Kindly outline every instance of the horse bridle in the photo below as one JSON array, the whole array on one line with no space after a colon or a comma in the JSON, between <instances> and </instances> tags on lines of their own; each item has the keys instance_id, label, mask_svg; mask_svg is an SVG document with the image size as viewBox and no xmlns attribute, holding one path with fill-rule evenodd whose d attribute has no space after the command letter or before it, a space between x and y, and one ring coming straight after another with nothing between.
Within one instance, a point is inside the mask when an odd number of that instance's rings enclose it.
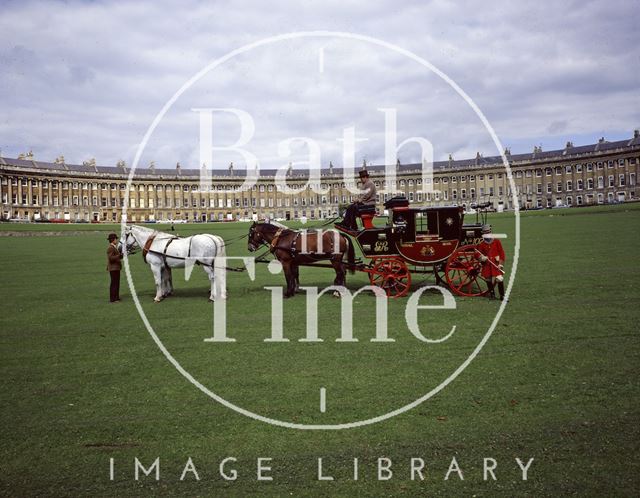
<instances>
[{"instance_id":1,"label":"horse bridle","mask_svg":"<svg viewBox=\"0 0 640 498\"><path fill-rule=\"evenodd\" d=\"M133 254L137 253L140 249L136 239L130 231L125 231L124 239L125 243L123 245L121 238L121 243L124 247L124 249L127 255ZM127 243L130 237L134 240L130 243Z\"/></svg>"},{"instance_id":2,"label":"horse bridle","mask_svg":"<svg viewBox=\"0 0 640 498\"><path fill-rule=\"evenodd\" d=\"M260 247L264 245L268 245L268 243L265 239L261 232L256 230L256 226L255 222L250 228L248 240L251 251L256 251ZM257 244L253 241L255 235L258 239Z\"/></svg>"}]
</instances>

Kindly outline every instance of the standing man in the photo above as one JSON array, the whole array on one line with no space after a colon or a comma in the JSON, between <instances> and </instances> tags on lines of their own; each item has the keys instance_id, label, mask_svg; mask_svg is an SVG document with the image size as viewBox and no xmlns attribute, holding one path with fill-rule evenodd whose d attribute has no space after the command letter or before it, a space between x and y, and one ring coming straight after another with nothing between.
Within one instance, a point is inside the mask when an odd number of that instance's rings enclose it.
<instances>
[{"instance_id":1,"label":"standing man","mask_svg":"<svg viewBox=\"0 0 640 498\"><path fill-rule=\"evenodd\" d=\"M373 208L375 211L376 195L376 186L370 178L367 170L360 170L359 175L362 183L361 188L361 192L357 197L356 201L350 205L348 207L345 212L344 219L335 225L351 230L357 230L357 225L356 218L361 211L369 211Z\"/></svg>"},{"instance_id":2,"label":"standing man","mask_svg":"<svg viewBox=\"0 0 640 498\"><path fill-rule=\"evenodd\" d=\"M482 234L483 240L478 246L478 258L482 265L481 275L488 285L488 295L489 299L495 299L495 286L497 282L501 302L504 298L504 272L503 267L505 260L505 254L500 240L494 239L490 225L484 225L482 228Z\"/></svg>"},{"instance_id":3,"label":"standing man","mask_svg":"<svg viewBox=\"0 0 640 498\"><path fill-rule=\"evenodd\" d=\"M110 303L120 302L119 290L120 284L120 273L122 266L121 259L122 261L123 256L117 248L117 235L111 232L108 236L109 245L107 251L107 270L110 274Z\"/></svg>"}]
</instances>

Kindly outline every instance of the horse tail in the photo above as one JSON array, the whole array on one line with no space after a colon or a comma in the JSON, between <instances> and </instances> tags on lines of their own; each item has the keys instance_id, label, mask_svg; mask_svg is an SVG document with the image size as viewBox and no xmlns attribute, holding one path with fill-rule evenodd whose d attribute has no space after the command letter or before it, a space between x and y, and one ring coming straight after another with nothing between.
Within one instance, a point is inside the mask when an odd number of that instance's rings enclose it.
<instances>
[{"instance_id":1,"label":"horse tail","mask_svg":"<svg viewBox=\"0 0 640 498\"><path fill-rule=\"evenodd\" d=\"M355 271L355 252L354 248L353 243L350 237L345 237L347 241L348 262L349 268L349 273L354 275Z\"/></svg>"}]
</instances>

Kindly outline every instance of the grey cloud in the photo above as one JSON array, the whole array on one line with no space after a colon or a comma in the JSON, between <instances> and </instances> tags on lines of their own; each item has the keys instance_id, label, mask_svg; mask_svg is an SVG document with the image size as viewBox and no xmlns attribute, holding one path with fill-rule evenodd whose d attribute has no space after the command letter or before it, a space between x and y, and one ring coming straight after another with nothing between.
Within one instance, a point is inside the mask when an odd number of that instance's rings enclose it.
<instances>
[{"instance_id":1,"label":"grey cloud","mask_svg":"<svg viewBox=\"0 0 640 498\"><path fill-rule=\"evenodd\" d=\"M473 99L489 119L502 141L528 151L533 144L575 136L598 138L604 128L617 133L639 127L640 78L637 71L638 17L634 2L498 2L374 2L314 1L301 4L289 1L232 3L170 2L16 2L1 6L0 27L8 43L0 47L3 76L0 85L2 151L7 156L31 149L45 161L63 152L68 160L78 162L94 155L101 164L112 164L122 157L130 163L136 148L157 112L184 82L211 61L233 49L268 36L291 31L325 29L354 32L377 37L414 51L454 79ZM495 148L474 114L448 86L419 66L381 48L326 39L307 43L287 43L234 60L184 94L163 120L146 148L144 161L172 167L177 161L193 166L197 158L197 117L189 108L203 105L247 108L255 117L257 130L252 144L266 161L275 162L277 142L289 136L312 136L323 140L323 159L339 162L342 154L336 139L343 127L352 124L370 138L356 153L378 162L384 157L381 115L375 107L396 106L399 111L400 140L415 135L427 136L436 146L436 158L495 153ZM238 133L232 120L221 119L217 137L228 144ZM318 74L317 50L322 45L326 47L325 74ZM409 146L400 152L402 162L410 162L419 155ZM220 155L221 163L233 159Z\"/></svg>"}]
</instances>

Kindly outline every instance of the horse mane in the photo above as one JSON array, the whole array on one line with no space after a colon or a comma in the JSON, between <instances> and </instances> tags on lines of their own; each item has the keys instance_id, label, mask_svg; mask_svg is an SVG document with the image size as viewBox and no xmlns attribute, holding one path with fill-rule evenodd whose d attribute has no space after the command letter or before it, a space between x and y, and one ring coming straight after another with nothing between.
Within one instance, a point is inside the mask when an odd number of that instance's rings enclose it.
<instances>
[{"instance_id":1,"label":"horse mane","mask_svg":"<svg viewBox=\"0 0 640 498\"><path fill-rule=\"evenodd\" d=\"M279 231L280 227L274 224L265 222L266 223L260 223L256 225L258 225L265 228L269 233L275 233L278 229Z\"/></svg>"},{"instance_id":2,"label":"horse mane","mask_svg":"<svg viewBox=\"0 0 640 498\"><path fill-rule=\"evenodd\" d=\"M160 231L159 230L144 226L138 225L131 225L130 224L131 228L135 228L146 233L156 233L156 236L163 236L172 237L172 238L176 237L175 235Z\"/></svg>"}]
</instances>

